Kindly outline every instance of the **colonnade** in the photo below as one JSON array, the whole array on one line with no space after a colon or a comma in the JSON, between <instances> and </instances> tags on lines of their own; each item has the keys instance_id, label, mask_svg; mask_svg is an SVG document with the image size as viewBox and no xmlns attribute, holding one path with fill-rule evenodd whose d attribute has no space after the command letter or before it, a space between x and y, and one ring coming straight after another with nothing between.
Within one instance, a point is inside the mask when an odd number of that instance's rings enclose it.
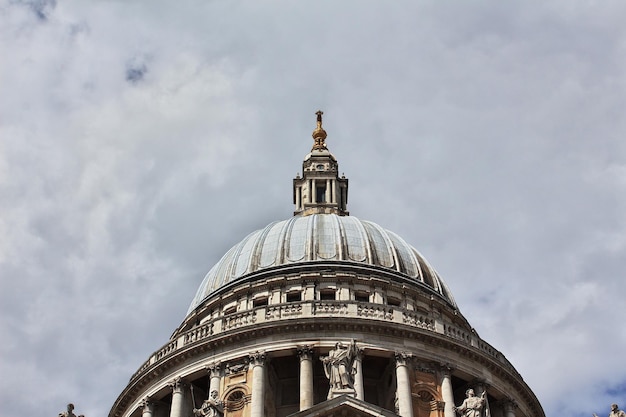
<instances>
[{"instance_id":1,"label":"colonnade","mask_svg":"<svg viewBox=\"0 0 626 417\"><path fill-rule=\"evenodd\" d=\"M400 417L413 417L413 397L411 389L411 355L404 353L395 353L396 398L397 412ZM266 363L266 353L257 351L249 355L249 368L252 372L251 380L250 411L250 417L265 417ZM314 394L313 349L309 346L299 346L297 352L299 359L299 390L300 394L299 407L300 411L306 410L314 406ZM172 390L172 396L169 417L186 417L192 413L186 395L188 386L180 378L176 378L169 385ZM452 380L452 368L442 365L439 369L442 399L444 403L443 411L444 417L456 417ZM354 394L357 399L364 400L363 372L362 362L363 352L359 349L355 358L356 373L354 383ZM212 364L206 367L209 377L209 396L214 390L219 393L222 374L221 364ZM142 417L157 417L161 414L155 415L155 403L147 396L140 405L142 409ZM516 417L516 403L512 400L507 400L502 403L503 417ZM485 384L478 382L476 386L476 393L479 397L487 388Z\"/></svg>"},{"instance_id":2,"label":"colonnade","mask_svg":"<svg viewBox=\"0 0 626 417\"><path fill-rule=\"evenodd\" d=\"M295 186L295 210L301 210L304 206L304 204L309 204L322 203L322 201L317 201L317 186L324 187L324 199L323 203L332 204L338 204L346 201L346 187L340 185L339 189L339 193L337 193L337 179L308 179L304 185ZM307 190L306 200L302 198L303 189Z\"/></svg>"}]
</instances>

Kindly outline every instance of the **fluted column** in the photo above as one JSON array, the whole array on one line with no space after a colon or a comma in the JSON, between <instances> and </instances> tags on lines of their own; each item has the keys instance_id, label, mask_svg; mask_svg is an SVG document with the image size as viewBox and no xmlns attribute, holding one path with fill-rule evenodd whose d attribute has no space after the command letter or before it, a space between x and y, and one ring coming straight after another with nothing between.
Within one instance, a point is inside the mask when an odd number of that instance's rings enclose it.
<instances>
[{"instance_id":1,"label":"fluted column","mask_svg":"<svg viewBox=\"0 0 626 417\"><path fill-rule=\"evenodd\" d=\"M444 417L456 417L454 399L452 384L451 379L451 373L452 369L445 365L441 367L441 373L442 377L441 384L442 397L444 402Z\"/></svg>"},{"instance_id":2,"label":"fluted column","mask_svg":"<svg viewBox=\"0 0 626 417\"><path fill-rule=\"evenodd\" d=\"M252 368L252 383L251 406L251 413L250 417L264 417L265 380L265 363L266 357L265 352L261 352L257 351L249 356L250 360L250 365Z\"/></svg>"},{"instance_id":3,"label":"fluted column","mask_svg":"<svg viewBox=\"0 0 626 417\"><path fill-rule=\"evenodd\" d=\"M398 400L398 414L402 417L413 417L411 390L410 381L409 364L411 356L405 353L395 353L396 365L397 396Z\"/></svg>"},{"instance_id":4,"label":"fluted column","mask_svg":"<svg viewBox=\"0 0 626 417\"><path fill-rule=\"evenodd\" d=\"M180 377L178 377L172 381L169 385L172 390L172 397L170 413L170 417L184 417L184 409L185 405L184 400L184 394L183 390L186 385L183 382Z\"/></svg>"},{"instance_id":5,"label":"fluted column","mask_svg":"<svg viewBox=\"0 0 626 417\"><path fill-rule=\"evenodd\" d=\"M207 366L207 371L210 379L209 384L209 391L208 393L210 397L211 391L216 391L220 394L221 371L221 363L213 363Z\"/></svg>"},{"instance_id":6,"label":"fluted column","mask_svg":"<svg viewBox=\"0 0 626 417\"><path fill-rule=\"evenodd\" d=\"M307 409L313 406L314 399L313 380L313 365L312 361L313 351L309 346L303 346L298 348L298 355L300 359L300 406L299 410L302 411Z\"/></svg>"},{"instance_id":7,"label":"fluted column","mask_svg":"<svg viewBox=\"0 0 626 417\"><path fill-rule=\"evenodd\" d=\"M508 399L508 400L504 402L504 411L505 417L516 417L515 409L517 408L517 404L514 400L510 399Z\"/></svg>"},{"instance_id":8,"label":"fluted column","mask_svg":"<svg viewBox=\"0 0 626 417\"><path fill-rule=\"evenodd\" d=\"M364 401L363 371L362 368L363 349L357 349L355 360L355 365L356 371L354 383L355 395L357 399Z\"/></svg>"},{"instance_id":9,"label":"fluted column","mask_svg":"<svg viewBox=\"0 0 626 417\"><path fill-rule=\"evenodd\" d=\"M313 179L311 181L311 188L310 199L310 203L315 203L317 202L317 198L316 181L317 180Z\"/></svg>"},{"instance_id":10,"label":"fluted column","mask_svg":"<svg viewBox=\"0 0 626 417\"><path fill-rule=\"evenodd\" d=\"M142 417L153 417L154 411L154 402L149 398L151 397L146 397L142 400L141 404L142 410Z\"/></svg>"}]
</instances>

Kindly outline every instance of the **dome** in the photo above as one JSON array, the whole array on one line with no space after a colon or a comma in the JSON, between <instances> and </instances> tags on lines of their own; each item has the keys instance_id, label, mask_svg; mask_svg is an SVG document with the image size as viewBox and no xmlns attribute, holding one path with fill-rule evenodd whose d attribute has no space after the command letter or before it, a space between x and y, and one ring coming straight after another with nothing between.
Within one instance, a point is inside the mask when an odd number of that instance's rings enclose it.
<instances>
[{"instance_id":1,"label":"dome","mask_svg":"<svg viewBox=\"0 0 626 417\"><path fill-rule=\"evenodd\" d=\"M259 271L282 266L316 262L347 262L382 268L395 272L398 277L422 286L440 296L452 305L456 307L453 297L445 284L421 254L396 234L372 222L361 220L353 216L342 216L335 214L315 214L307 216L296 216L286 220L274 222L265 227L250 234L239 243L232 247L208 273L201 284L189 308L188 313L192 312L207 297L234 282L249 278Z\"/></svg>"},{"instance_id":2,"label":"dome","mask_svg":"<svg viewBox=\"0 0 626 417\"><path fill-rule=\"evenodd\" d=\"M328 151L319 110L313 148L303 161L302 170L293 180L293 217L274 222L252 233L230 249L204 277L181 325L136 371L112 407L109 417L185 417L201 415L232 417L457 417L458 403L464 407L469 400L484 402L485 414L500 417L545 417L541 405L521 376L503 354L481 338L459 310L447 286L420 253L399 236L374 223L351 216L348 211L348 179L340 172L336 158ZM464 398L469 387L476 392L476 398Z\"/></svg>"}]
</instances>

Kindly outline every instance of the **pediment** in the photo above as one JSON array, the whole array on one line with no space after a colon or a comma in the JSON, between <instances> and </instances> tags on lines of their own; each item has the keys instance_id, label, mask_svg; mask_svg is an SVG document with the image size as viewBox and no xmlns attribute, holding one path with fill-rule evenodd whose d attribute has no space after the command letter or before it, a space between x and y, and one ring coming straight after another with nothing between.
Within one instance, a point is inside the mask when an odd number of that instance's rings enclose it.
<instances>
[{"instance_id":1,"label":"pediment","mask_svg":"<svg viewBox=\"0 0 626 417\"><path fill-rule=\"evenodd\" d=\"M289 417L398 417L398 415L388 410L372 404L354 398L346 395L344 395L317 404L306 410L291 414Z\"/></svg>"}]
</instances>

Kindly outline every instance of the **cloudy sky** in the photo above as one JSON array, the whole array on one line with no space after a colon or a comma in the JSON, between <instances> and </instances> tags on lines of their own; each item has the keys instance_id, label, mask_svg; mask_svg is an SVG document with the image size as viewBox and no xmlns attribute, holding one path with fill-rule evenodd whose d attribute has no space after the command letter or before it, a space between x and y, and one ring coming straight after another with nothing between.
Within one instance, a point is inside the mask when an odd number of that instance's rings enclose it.
<instances>
[{"instance_id":1,"label":"cloudy sky","mask_svg":"<svg viewBox=\"0 0 626 417\"><path fill-rule=\"evenodd\" d=\"M86 417L105 416L133 372L166 341L182 319L203 276L225 251L253 230L292 215L291 182L311 146L316 110L323 109L327 142L350 181L350 213L399 233L431 262L452 289L462 311L481 336L505 354L538 396L548 417L606 415L612 401L626 407L626 81L626 3L622 1L404 1L386 2L350 1L169 1L0 0L0 376L0 416L56 416L71 400Z\"/></svg>"}]
</instances>

